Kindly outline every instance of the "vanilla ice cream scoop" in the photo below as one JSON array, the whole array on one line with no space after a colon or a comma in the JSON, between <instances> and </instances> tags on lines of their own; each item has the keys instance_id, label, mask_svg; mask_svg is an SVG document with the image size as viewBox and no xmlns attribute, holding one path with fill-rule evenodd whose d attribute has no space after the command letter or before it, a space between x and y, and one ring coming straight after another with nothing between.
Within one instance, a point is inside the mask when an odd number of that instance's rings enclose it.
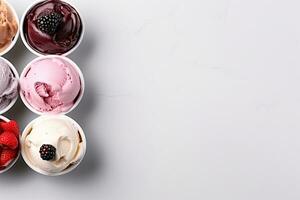
<instances>
[{"instance_id":1,"label":"vanilla ice cream scoop","mask_svg":"<svg viewBox=\"0 0 300 200\"><path fill-rule=\"evenodd\" d=\"M0 45L0 53L5 50L6 50L13 40L16 35L17 35L18 29L18 23L17 19L15 15L9 6L4 0L0 0Z\"/></svg>"},{"instance_id":2,"label":"vanilla ice cream scoop","mask_svg":"<svg viewBox=\"0 0 300 200\"><path fill-rule=\"evenodd\" d=\"M86 149L86 140L83 131L77 123L69 117L63 115L53 116L46 116L40 117L31 122L25 129L22 135L21 144L22 142L22 154L26 162L31 168L40 173L51 176L63 174L68 172L75 168L80 162L84 156Z\"/></svg>"}]
</instances>

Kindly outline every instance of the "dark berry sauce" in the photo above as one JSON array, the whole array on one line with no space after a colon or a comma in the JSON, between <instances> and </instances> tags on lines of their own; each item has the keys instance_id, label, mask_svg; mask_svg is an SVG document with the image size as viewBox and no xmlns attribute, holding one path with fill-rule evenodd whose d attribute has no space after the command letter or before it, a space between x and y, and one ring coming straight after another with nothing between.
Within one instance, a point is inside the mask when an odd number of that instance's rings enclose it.
<instances>
[{"instance_id":1,"label":"dark berry sauce","mask_svg":"<svg viewBox=\"0 0 300 200\"><path fill-rule=\"evenodd\" d=\"M25 38L27 42L33 49L42 54L55 54L59 55L64 54L72 49L79 42L82 32L82 21L78 13L72 6L65 2L58 0L47 0L39 3L32 7L27 13L25 17L24 22L23 29ZM54 12L60 14L62 17L62 19L56 30L56 32L52 34L48 34L40 30L37 23L40 16L41 16L45 13L49 13L50 12Z\"/></svg>"}]
</instances>

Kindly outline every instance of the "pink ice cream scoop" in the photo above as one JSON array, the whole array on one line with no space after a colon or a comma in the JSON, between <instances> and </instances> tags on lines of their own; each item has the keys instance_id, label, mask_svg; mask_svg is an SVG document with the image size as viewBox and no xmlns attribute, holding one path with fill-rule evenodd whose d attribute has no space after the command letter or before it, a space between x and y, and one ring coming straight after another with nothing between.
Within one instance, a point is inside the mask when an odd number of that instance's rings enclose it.
<instances>
[{"instance_id":1,"label":"pink ice cream scoop","mask_svg":"<svg viewBox=\"0 0 300 200\"><path fill-rule=\"evenodd\" d=\"M33 61L26 67L21 75L20 82L22 99L30 106L35 110L42 113L51 113L55 114L60 113L65 113L69 111L76 103L81 98L79 98L82 91L82 81L76 65L66 58L64 58L57 56L50 56L46 57L39 58Z\"/></svg>"}]
</instances>

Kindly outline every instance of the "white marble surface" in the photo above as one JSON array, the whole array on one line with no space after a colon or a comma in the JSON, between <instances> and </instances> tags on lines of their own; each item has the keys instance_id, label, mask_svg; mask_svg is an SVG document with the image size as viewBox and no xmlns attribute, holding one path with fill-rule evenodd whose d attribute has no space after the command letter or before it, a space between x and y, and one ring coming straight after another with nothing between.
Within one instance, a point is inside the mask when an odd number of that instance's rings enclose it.
<instances>
[{"instance_id":1,"label":"white marble surface","mask_svg":"<svg viewBox=\"0 0 300 200\"><path fill-rule=\"evenodd\" d=\"M45 177L37 174L28 168L21 159L9 173L0 176L1 199L29 199L60 200L69 199L80 200L85 199L126 200L205 200L283 200L300 200L300 122L300 95L297 88L300 83L300 14L299 10L300 2L296 0L184 0L111 0L107 1L85 0L72 0L80 8L87 24L86 36L80 48L70 57L80 65L86 78L87 92L79 107L69 115L84 127L88 140L88 151L84 162L73 173L60 177ZM19 71L35 56L28 52L20 42L6 57L14 63ZM23 127L37 116L27 111L20 101L6 116L18 119ZM10 0L20 15L32 0Z\"/></svg>"}]
</instances>

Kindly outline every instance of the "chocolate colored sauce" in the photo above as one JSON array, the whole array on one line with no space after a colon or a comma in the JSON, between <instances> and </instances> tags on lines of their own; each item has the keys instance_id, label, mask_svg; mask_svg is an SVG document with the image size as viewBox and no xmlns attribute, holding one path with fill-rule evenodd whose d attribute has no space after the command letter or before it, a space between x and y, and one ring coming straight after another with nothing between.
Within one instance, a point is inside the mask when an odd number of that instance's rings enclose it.
<instances>
[{"instance_id":1,"label":"chocolate colored sauce","mask_svg":"<svg viewBox=\"0 0 300 200\"><path fill-rule=\"evenodd\" d=\"M42 54L55 54L60 55L65 53L69 51L79 42L82 32L82 22L80 17L78 13L72 6L65 2L58 0L47 0L37 4L28 11L24 20L23 31L24 29L24 35L27 42L33 49ZM59 26L54 34L50 35L39 30L37 24L37 20L39 16L43 15L43 13L51 12L53 11L62 15L63 19Z\"/></svg>"}]
</instances>

